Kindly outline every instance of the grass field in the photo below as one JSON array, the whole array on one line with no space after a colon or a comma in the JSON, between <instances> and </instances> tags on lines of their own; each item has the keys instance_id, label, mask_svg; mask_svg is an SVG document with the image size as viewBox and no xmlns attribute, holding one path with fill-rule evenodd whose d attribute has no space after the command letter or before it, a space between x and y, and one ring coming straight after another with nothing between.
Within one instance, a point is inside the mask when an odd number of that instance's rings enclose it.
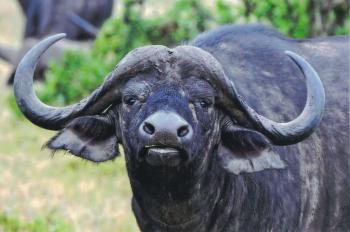
<instances>
[{"instance_id":1,"label":"grass field","mask_svg":"<svg viewBox=\"0 0 350 232\"><path fill-rule=\"evenodd\" d=\"M51 231L106 231L131 232L138 231L135 220L130 208L131 193L124 163L124 157L120 157L115 161L97 165L86 162L72 156L61 153L52 156L48 150L41 150L42 145L55 133L37 128L22 118L16 117L8 108L6 100L12 91L4 85L10 67L1 61L0 66L0 209L0 232L24 231L22 232ZM20 41L23 19L14 0L0 0L0 43L18 45Z\"/></svg>"}]
</instances>

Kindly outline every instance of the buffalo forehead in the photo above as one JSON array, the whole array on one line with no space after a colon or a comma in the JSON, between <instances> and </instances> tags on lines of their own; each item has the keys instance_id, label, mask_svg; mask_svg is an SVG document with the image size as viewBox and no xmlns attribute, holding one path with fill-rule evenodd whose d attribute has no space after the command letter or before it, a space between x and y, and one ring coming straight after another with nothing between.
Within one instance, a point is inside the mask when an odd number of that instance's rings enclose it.
<instances>
[{"instance_id":1,"label":"buffalo forehead","mask_svg":"<svg viewBox=\"0 0 350 232\"><path fill-rule=\"evenodd\" d=\"M133 50L125 56L116 68L123 73L130 73L131 75L152 70L157 72L162 78L185 78L189 76L199 76L208 79L205 75L210 75L213 70L219 68L216 60L208 53L198 48L190 46L180 46L173 49L159 45L152 45L148 46L142 47Z\"/></svg>"},{"instance_id":2,"label":"buffalo forehead","mask_svg":"<svg viewBox=\"0 0 350 232\"><path fill-rule=\"evenodd\" d=\"M202 49L190 46L180 46L173 49L159 45L151 45L135 49L126 55L116 67L112 73L109 80L110 86L115 86L114 88L118 95L122 86L122 95L138 93L142 92L147 95L155 87L165 84L168 85L179 86L187 92L197 90L197 93L204 89L207 96L212 96L214 91L220 85L218 76L220 76L222 70L216 59Z\"/></svg>"},{"instance_id":3,"label":"buffalo forehead","mask_svg":"<svg viewBox=\"0 0 350 232\"><path fill-rule=\"evenodd\" d=\"M182 96L186 95L196 97L207 97L216 96L215 91L211 84L204 79L200 78L196 76L186 75L181 78L178 76L175 78L170 77L166 78L162 78L158 77L155 73L148 73L144 74L140 74L134 77L127 81L122 90L122 95L137 95L141 97L144 96L146 97L154 91L159 90L160 87L163 86L167 88L171 87L178 91Z\"/></svg>"}]
</instances>

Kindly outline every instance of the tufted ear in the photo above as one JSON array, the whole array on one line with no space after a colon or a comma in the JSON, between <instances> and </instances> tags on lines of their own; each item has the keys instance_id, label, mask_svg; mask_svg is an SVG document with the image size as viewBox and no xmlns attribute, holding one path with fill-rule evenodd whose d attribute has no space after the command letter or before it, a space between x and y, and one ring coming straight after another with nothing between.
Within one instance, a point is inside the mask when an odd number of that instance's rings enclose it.
<instances>
[{"instance_id":1,"label":"tufted ear","mask_svg":"<svg viewBox=\"0 0 350 232\"><path fill-rule=\"evenodd\" d=\"M222 167L229 172L237 175L243 172L256 172L268 169L282 169L287 167L284 162L277 153L273 152L269 140L262 134L256 131L237 126L230 121L223 127L221 141L218 150L218 160Z\"/></svg>"},{"instance_id":2,"label":"tufted ear","mask_svg":"<svg viewBox=\"0 0 350 232\"><path fill-rule=\"evenodd\" d=\"M95 162L101 162L113 159L119 154L116 132L116 129L112 121L106 116L84 116L75 119L48 142L46 146L53 151L64 150L69 152L79 157Z\"/></svg>"}]
</instances>

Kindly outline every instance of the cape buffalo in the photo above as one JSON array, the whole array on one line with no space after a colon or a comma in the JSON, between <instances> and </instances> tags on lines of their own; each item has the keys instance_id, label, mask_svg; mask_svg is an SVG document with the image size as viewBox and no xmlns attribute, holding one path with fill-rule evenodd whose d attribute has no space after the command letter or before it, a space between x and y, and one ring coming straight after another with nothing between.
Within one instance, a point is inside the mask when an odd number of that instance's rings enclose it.
<instances>
[{"instance_id":1,"label":"cape buffalo","mask_svg":"<svg viewBox=\"0 0 350 232\"><path fill-rule=\"evenodd\" d=\"M65 150L79 157L96 162L111 160L119 155L118 144L123 145L129 178L133 193L132 205L140 230L149 232L162 231L180 232L285 231L350 231L349 89L349 36L302 40L296 40L284 37L273 30L259 25L243 26L224 26L198 36L191 45L172 48L156 45L143 47L130 51L107 77L102 85L86 98L75 104L60 108L48 106L39 101L34 92L32 78L39 56L65 35L51 36L38 44L23 58L16 72L14 90L18 106L29 120L40 127L61 131L46 144L52 151Z\"/></svg>"},{"instance_id":2,"label":"cape buffalo","mask_svg":"<svg viewBox=\"0 0 350 232\"><path fill-rule=\"evenodd\" d=\"M93 39L96 35L97 28L101 27L104 21L111 16L113 7L113 0L59 0L61 1L53 0L18 0L20 6L26 17L26 22L25 27L24 38L34 37L39 38L52 34L65 32L67 34L67 38L73 40Z\"/></svg>"},{"instance_id":3,"label":"cape buffalo","mask_svg":"<svg viewBox=\"0 0 350 232\"><path fill-rule=\"evenodd\" d=\"M49 62L62 56L64 49L77 50L87 50L91 45L91 40L94 39L98 32L98 28L100 28L105 20L111 16L113 5L113 0L59 0L18 0L19 4L25 16L26 20L24 34L24 39L21 48L17 50L8 46L0 46L0 57L11 64L14 68L8 79L8 84L12 84L13 82L15 68L20 60L28 50L34 44L38 43L40 39L51 34L62 33L67 33L67 41L62 45L55 45L55 51L46 56L45 61L38 64L38 69L35 74L35 79L44 79L44 73L48 66Z\"/></svg>"}]
</instances>

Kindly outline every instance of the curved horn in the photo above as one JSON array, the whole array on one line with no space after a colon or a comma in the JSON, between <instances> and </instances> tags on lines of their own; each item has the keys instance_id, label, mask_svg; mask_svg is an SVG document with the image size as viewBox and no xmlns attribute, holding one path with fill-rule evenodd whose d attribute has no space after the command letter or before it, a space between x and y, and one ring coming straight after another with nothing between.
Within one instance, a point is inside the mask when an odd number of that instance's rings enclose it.
<instances>
[{"instance_id":1,"label":"curved horn","mask_svg":"<svg viewBox=\"0 0 350 232\"><path fill-rule=\"evenodd\" d=\"M304 108L302 112L298 117L291 121L286 123L279 123L271 120L259 114L242 101L241 102L243 107L248 114L255 125L260 131L270 138L273 143L277 145L290 145L301 141L309 136L316 128L322 119L325 103L325 94L322 82L316 72L308 62L300 56L290 51L284 51L298 66L306 78L307 94L307 100Z\"/></svg>"},{"instance_id":2,"label":"curved horn","mask_svg":"<svg viewBox=\"0 0 350 232\"><path fill-rule=\"evenodd\" d=\"M320 122L323 114L325 103L325 95L322 83L318 75L309 63L304 59L295 53L288 51L284 51L296 64L300 69L306 79L307 93L307 99L306 104L301 114L295 119L286 123L281 123L275 122L259 114L244 102L238 93L232 81L227 77L223 68L217 59L210 53L200 48L185 46L181 46L176 48L181 54L185 54L181 58L200 67L204 73L209 74L202 76L207 80L217 89L218 97L218 104L226 110L231 116L236 121L241 125L256 129L268 137L275 145L290 145L301 141L310 135L316 128Z\"/></svg>"},{"instance_id":3,"label":"curved horn","mask_svg":"<svg viewBox=\"0 0 350 232\"><path fill-rule=\"evenodd\" d=\"M88 97L75 104L64 107L51 107L41 102L36 95L33 86L33 76L37 62L41 55L51 46L56 42L65 37L65 34L57 34L44 39L27 52L19 64L16 71L14 82L14 92L17 104L20 109L27 118L33 123L41 127L52 130L58 130L64 127L65 124L77 116L86 115L90 115L98 113L102 110L109 106L112 98L109 96L107 100L101 101L110 86L102 86L97 89Z\"/></svg>"}]
</instances>

